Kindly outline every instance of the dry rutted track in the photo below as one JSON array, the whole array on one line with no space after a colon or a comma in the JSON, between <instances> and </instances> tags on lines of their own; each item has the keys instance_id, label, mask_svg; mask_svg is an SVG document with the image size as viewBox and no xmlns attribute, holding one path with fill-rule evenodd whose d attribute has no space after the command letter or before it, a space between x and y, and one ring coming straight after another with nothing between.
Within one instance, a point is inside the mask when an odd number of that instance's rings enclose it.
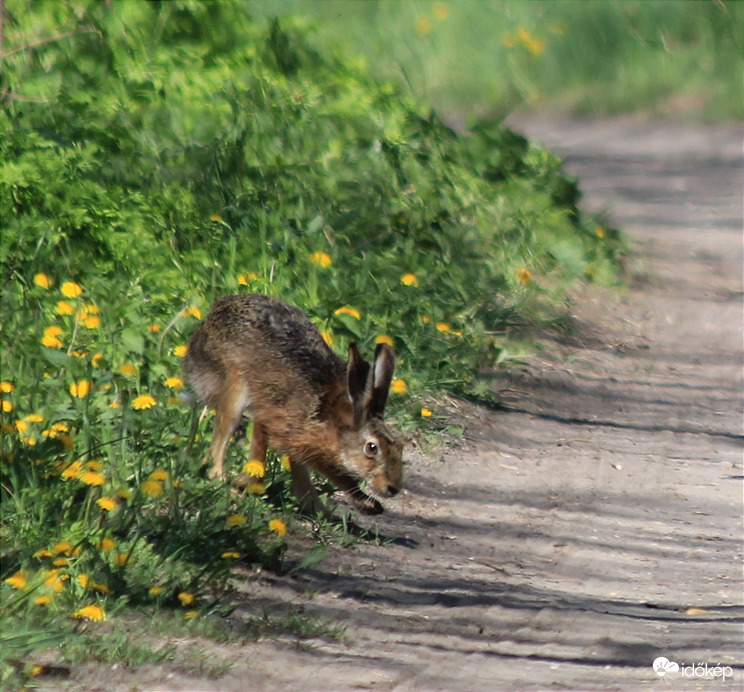
<instances>
[{"instance_id":1,"label":"dry rutted track","mask_svg":"<svg viewBox=\"0 0 744 692\"><path fill-rule=\"evenodd\" d=\"M502 395L504 411L469 411L466 447L437 456L412 455L407 494L387 503L388 511L378 523L383 533L401 538L392 545L333 551L317 568L282 577L264 574L248 580L235 618L294 607L347 626L343 640L316 639L299 648L293 640L268 640L240 646L205 644L210 661L233 663L218 680L197 679L187 671L160 665L129 671L80 673L81 689L254 690L338 690L741 689L744 684L742 577L742 180L740 127L693 128L636 121L554 122L542 121L513 124L566 157L568 169L580 177L588 206L608 208L637 244L639 277L620 295L592 288L576 297L576 313L583 327L575 341L555 344L532 362L526 379ZM680 667L660 679L651 664L662 655Z\"/></svg>"}]
</instances>

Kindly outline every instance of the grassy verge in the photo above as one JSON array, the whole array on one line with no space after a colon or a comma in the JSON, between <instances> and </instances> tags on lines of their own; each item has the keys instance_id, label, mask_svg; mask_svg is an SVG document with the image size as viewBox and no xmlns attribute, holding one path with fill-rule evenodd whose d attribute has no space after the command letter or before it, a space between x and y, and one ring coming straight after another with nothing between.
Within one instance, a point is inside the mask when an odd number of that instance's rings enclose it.
<instances>
[{"instance_id":1,"label":"grassy verge","mask_svg":"<svg viewBox=\"0 0 744 692\"><path fill-rule=\"evenodd\" d=\"M477 388L478 365L506 359L526 329L561 323L564 290L574 281L611 281L623 243L617 231L579 209L580 190L553 155L491 122L474 123L467 137L454 133L433 113L389 83L376 81L355 61L319 53L298 26L255 23L241 4L192 2L42 3L14 0L6 3L5 53L0 86L2 306L0 409L2 504L2 628L11 660L49 643L43 636L85 623L91 629L127 608L178 609L186 620L200 618L230 589L234 565L279 567L295 520L287 490L287 459L277 460L244 497L204 478L199 465L208 444L210 423L180 403L180 365L189 336L217 296L238 291L268 292L303 307L340 353L355 339L368 354L378 341L393 343L401 363L390 406L401 425L436 426L437 412L427 399L441 391L468 392ZM239 444L229 451L235 472L245 463Z\"/></svg>"},{"instance_id":2,"label":"grassy verge","mask_svg":"<svg viewBox=\"0 0 744 692\"><path fill-rule=\"evenodd\" d=\"M744 117L744 41L740 28L744 23L744 4L734 1L583 0L579 2L458 0L454 2L419 0L378 0L344 1L278 0L254 5L254 12L269 15L285 13L303 17L313 28L317 45L332 46L364 56L371 70L379 76L406 82L411 92L449 114L480 113L505 114L514 109L551 108L584 115L633 111L654 112L669 117L689 117L715 120Z\"/></svg>"}]
</instances>

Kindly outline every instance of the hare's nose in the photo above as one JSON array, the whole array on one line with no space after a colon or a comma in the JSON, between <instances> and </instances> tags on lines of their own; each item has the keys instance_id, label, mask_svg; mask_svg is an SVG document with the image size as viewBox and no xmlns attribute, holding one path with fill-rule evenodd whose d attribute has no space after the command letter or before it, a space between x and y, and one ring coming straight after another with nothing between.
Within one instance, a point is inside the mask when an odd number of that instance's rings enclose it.
<instances>
[{"instance_id":1,"label":"hare's nose","mask_svg":"<svg viewBox=\"0 0 744 692\"><path fill-rule=\"evenodd\" d=\"M388 490L388 494L392 497L398 494L400 489L399 488L389 484L387 490Z\"/></svg>"}]
</instances>

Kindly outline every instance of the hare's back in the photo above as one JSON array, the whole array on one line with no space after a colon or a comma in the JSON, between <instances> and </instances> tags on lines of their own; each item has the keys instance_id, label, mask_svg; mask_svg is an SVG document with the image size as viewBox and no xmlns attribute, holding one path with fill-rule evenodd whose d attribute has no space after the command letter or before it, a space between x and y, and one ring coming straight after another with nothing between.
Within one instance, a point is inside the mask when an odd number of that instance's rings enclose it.
<instances>
[{"instance_id":1,"label":"hare's back","mask_svg":"<svg viewBox=\"0 0 744 692\"><path fill-rule=\"evenodd\" d=\"M224 297L218 300L202 326L212 348L219 350L222 361L233 362L244 372L255 371L267 375L269 370L291 371L318 385L326 384L343 372L343 363L328 346L314 325L302 311L281 300L260 294L244 294Z\"/></svg>"}]
</instances>

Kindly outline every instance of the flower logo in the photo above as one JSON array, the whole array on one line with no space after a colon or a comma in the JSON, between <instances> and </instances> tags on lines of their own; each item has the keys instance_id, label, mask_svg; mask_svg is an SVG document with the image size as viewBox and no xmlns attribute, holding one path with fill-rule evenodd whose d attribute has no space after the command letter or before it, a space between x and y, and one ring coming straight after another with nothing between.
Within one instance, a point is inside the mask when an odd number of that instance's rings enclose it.
<instances>
[{"instance_id":1,"label":"flower logo","mask_svg":"<svg viewBox=\"0 0 744 692\"><path fill-rule=\"evenodd\" d=\"M671 673L679 672L679 665L675 662L671 661L665 657L657 657L653 663L653 668L657 675L662 678Z\"/></svg>"}]
</instances>

